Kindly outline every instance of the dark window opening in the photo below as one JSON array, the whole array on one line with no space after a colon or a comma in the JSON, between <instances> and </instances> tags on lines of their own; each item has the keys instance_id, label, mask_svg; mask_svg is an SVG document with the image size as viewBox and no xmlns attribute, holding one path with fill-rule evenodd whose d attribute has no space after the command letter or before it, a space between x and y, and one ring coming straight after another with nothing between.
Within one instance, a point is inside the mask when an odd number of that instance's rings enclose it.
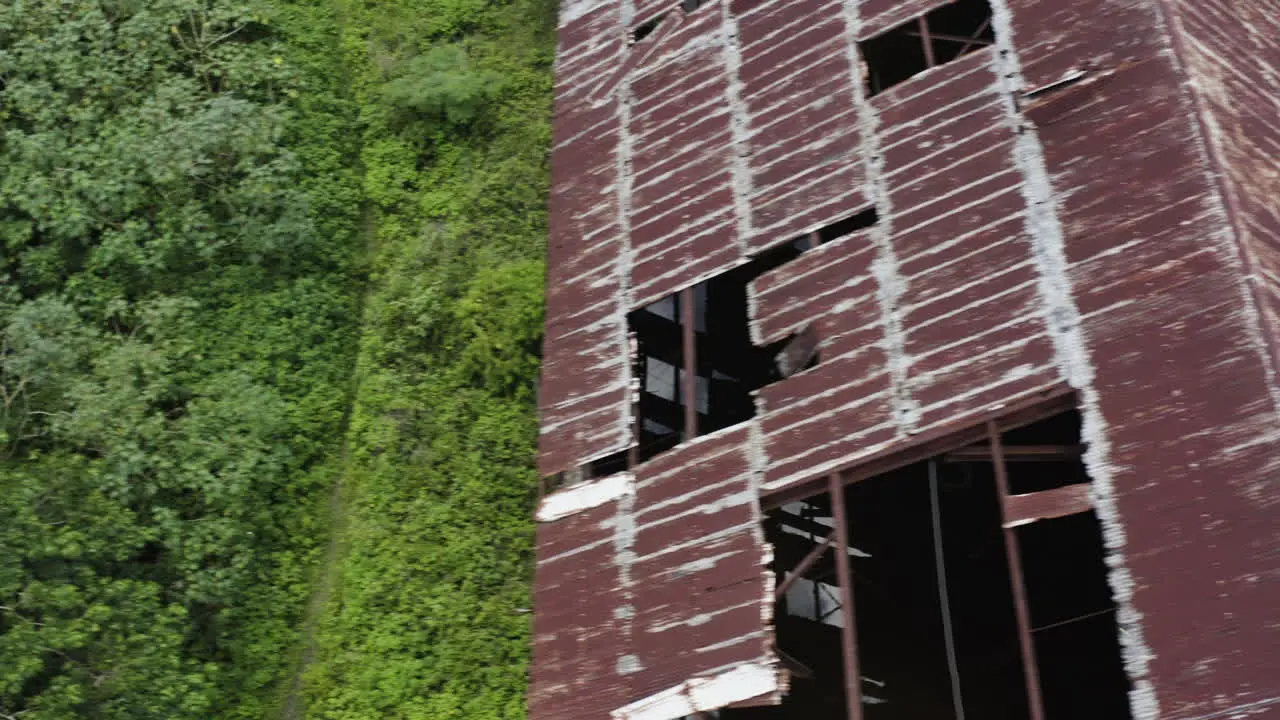
<instances>
[{"instance_id":1,"label":"dark window opening","mask_svg":"<svg viewBox=\"0 0 1280 720\"><path fill-rule=\"evenodd\" d=\"M1089 478L1082 462L1083 448L1080 436L1080 417L1078 411L1073 410L1006 432L1002 451L1009 469L1009 491L1012 496L1057 489L1068 486L1089 483ZM984 442L949 454L944 459L950 463L989 463L991 455L990 445Z\"/></svg>"},{"instance_id":2,"label":"dark window opening","mask_svg":"<svg viewBox=\"0 0 1280 720\"><path fill-rule=\"evenodd\" d=\"M567 488L587 482L593 479L606 477L621 472L627 471L630 466L630 450L624 450L586 463L573 469L542 478L540 489L544 494Z\"/></svg>"},{"instance_id":3,"label":"dark window opening","mask_svg":"<svg viewBox=\"0 0 1280 720\"><path fill-rule=\"evenodd\" d=\"M750 262L629 314L630 329L637 339L639 357L636 375L640 382L638 409L639 462L650 458L690 438L734 425L754 416L755 408L752 392L780 378L775 360L785 342L764 347L754 346L749 335L747 285L762 274L792 260L803 251L792 242L762 253ZM693 326L686 331L685 317L692 317ZM692 377L685 371L688 363L694 366ZM686 427L689 416L694 420L694 427Z\"/></svg>"},{"instance_id":4,"label":"dark window opening","mask_svg":"<svg viewBox=\"0 0 1280 720\"><path fill-rule=\"evenodd\" d=\"M816 232L819 244L824 244L874 226L878 221L878 215L875 209L871 208L841 219L821 228Z\"/></svg>"},{"instance_id":5,"label":"dark window opening","mask_svg":"<svg viewBox=\"0 0 1280 720\"><path fill-rule=\"evenodd\" d=\"M642 462L692 437L728 427L752 418L755 412L753 393L766 385L819 364L819 339L813 326L806 326L787 338L763 347L753 344L749 331L747 288L758 277L800 256L804 251L873 226L879 220L875 208L868 208L837 220L806 235L792 239L761 252L748 263L630 313L627 320L639 347L634 375L640 380L636 461ZM686 310L694 325L687 333L684 325ZM685 365L693 364L692 382Z\"/></svg>"},{"instance_id":6,"label":"dark window opening","mask_svg":"<svg viewBox=\"0 0 1280 720\"><path fill-rule=\"evenodd\" d=\"M1098 720L1129 720L1128 681L1122 666L1114 608L1106 578L1101 529L1091 509L1011 524L1008 509L1008 488L1054 465L1076 465L1066 476L1081 471L1079 454L1015 463L1005 449L1078 444L1078 414L1071 412L998 435L999 443L978 444L843 486L843 513L835 509L829 492L770 511L765 529L774 549L774 569L779 590L775 626L778 655L792 675L791 690L779 707L724 710L725 720L803 717L818 720L846 720L844 618L853 617L860 701L866 720L991 718L1029 720L1038 704L1048 720L1088 717ZM845 610L838 563L848 563L852 609ZM840 538L840 514L847 543L841 546L826 540Z\"/></svg>"},{"instance_id":7,"label":"dark window opening","mask_svg":"<svg viewBox=\"0 0 1280 720\"><path fill-rule=\"evenodd\" d=\"M621 472L624 472L629 469L628 458L629 451L621 451L593 461L589 465L589 470L591 478L597 478L604 477Z\"/></svg>"},{"instance_id":8,"label":"dark window opening","mask_svg":"<svg viewBox=\"0 0 1280 720\"><path fill-rule=\"evenodd\" d=\"M1130 716L1127 698L1129 687L1117 641L1118 628L1105 565L1101 526L1094 512L1086 512L1019 527L1016 531L1021 551L1040 682L1049 719L1082 717L1125 720Z\"/></svg>"},{"instance_id":9,"label":"dark window opening","mask_svg":"<svg viewBox=\"0 0 1280 720\"><path fill-rule=\"evenodd\" d=\"M654 33L668 18L669 12L665 11L635 28L632 33L632 44L638 43L644 40ZM703 6L707 0L682 0L679 6L684 15L689 15Z\"/></svg>"},{"instance_id":10,"label":"dark window opening","mask_svg":"<svg viewBox=\"0 0 1280 720\"><path fill-rule=\"evenodd\" d=\"M668 14L664 12L635 28L632 34L632 44L638 43L649 37L663 22Z\"/></svg>"},{"instance_id":11,"label":"dark window opening","mask_svg":"<svg viewBox=\"0 0 1280 720\"><path fill-rule=\"evenodd\" d=\"M875 95L933 67L944 64L994 43L991 10L987 0L957 0L859 44L866 70L869 95Z\"/></svg>"}]
</instances>

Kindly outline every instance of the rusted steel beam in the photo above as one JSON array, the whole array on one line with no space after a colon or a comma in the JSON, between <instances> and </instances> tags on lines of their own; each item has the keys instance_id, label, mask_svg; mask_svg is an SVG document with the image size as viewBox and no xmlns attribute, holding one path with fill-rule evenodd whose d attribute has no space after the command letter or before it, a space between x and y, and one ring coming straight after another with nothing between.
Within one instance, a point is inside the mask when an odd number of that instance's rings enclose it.
<instances>
[{"instance_id":1,"label":"rusted steel beam","mask_svg":"<svg viewBox=\"0 0 1280 720\"><path fill-rule=\"evenodd\" d=\"M937 63L933 52L931 36L927 20L925 16L921 16L917 19L918 35L922 42L926 63L928 68L933 68Z\"/></svg>"},{"instance_id":2,"label":"rusted steel beam","mask_svg":"<svg viewBox=\"0 0 1280 720\"><path fill-rule=\"evenodd\" d=\"M1060 517L1090 511L1093 506L1089 483L1079 483L1049 490L1025 494L1008 496L1004 500L1004 508L1003 523L1005 528L1011 528L1038 520Z\"/></svg>"},{"instance_id":3,"label":"rusted steel beam","mask_svg":"<svg viewBox=\"0 0 1280 720\"><path fill-rule=\"evenodd\" d=\"M1032 720L1045 720L1043 702L1031 631L1030 618L1016 532L1010 527L1006 509L1009 497L1007 471L1002 453L1000 429L996 421L992 420L986 424L993 456L994 474L999 495L1006 552L1016 616L1025 682Z\"/></svg>"},{"instance_id":4,"label":"rusted steel beam","mask_svg":"<svg viewBox=\"0 0 1280 720\"><path fill-rule=\"evenodd\" d=\"M852 463L838 470L846 484L871 478L982 441L986 436L985 421L995 420L1003 431L1014 429L1077 407L1075 392L1064 384L1050 389L1036 392L1005 405L1000 409L969 420L958 421L926 433ZM823 492L826 484L826 475L765 494L761 499L762 508L767 511L775 509L790 502L807 498Z\"/></svg>"},{"instance_id":5,"label":"rusted steel beam","mask_svg":"<svg viewBox=\"0 0 1280 720\"><path fill-rule=\"evenodd\" d=\"M946 34L942 33L931 32L926 36L931 39L935 39L964 44L966 50L973 45L989 46L992 43L973 37L969 37ZM915 37L927 37L920 32L909 32L905 34ZM980 29L979 34L983 31Z\"/></svg>"},{"instance_id":6,"label":"rusted steel beam","mask_svg":"<svg viewBox=\"0 0 1280 720\"><path fill-rule=\"evenodd\" d=\"M991 44L978 39L990 26L992 19L991 17L987 17L971 37L969 42L962 46L956 56L964 55L974 44L988 45Z\"/></svg>"},{"instance_id":7,"label":"rusted steel beam","mask_svg":"<svg viewBox=\"0 0 1280 720\"><path fill-rule=\"evenodd\" d=\"M801 560L775 591L775 600L780 599L794 584L800 578L820 560L824 552L834 544L837 530L833 530L825 539L819 540L817 545Z\"/></svg>"},{"instance_id":8,"label":"rusted steel beam","mask_svg":"<svg viewBox=\"0 0 1280 720\"><path fill-rule=\"evenodd\" d=\"M1003 447L1003 455L1006 462L1017 461L1035 462L1039 461L1052 462L1077 459L1083 455L1083 447L1078 445L1029 445ZM992 454L991 448L987 446L969 446L952 451L943 456L943 461L952 462L990 461Z\"/></svg>"},{"instance_id":9,"label":"rusted steel beam","mask_svg":"<svg viewBox=\"0 0 1280 720\"><path fill-rule=\"evenodd\" d=\"M697 361L696 330L694 308L694 291L692 287L687 287L680 291L679 301L680 305L683 366L684 374L682 389L684 408L684 440L688 441L698 436L697 402Z\"/></svg>"},{"instance_id":10,"label":"rusted steel beam","mask_svg":"<svg viewBox=\"0 0 1280 720\"><path fill-rule=\"evenodd\" d=\"M851 565L847 553L837 558L836 564L843 620L842 639L846 703L849 720L862 720L861 677L857 649L856 621L852 588L853 581ZM844 499L844 481L838 473L829 476L829 489L835 524L834 540L837 547L848 547L849 543L846 511Z\"/></svg>"}]
</instances>

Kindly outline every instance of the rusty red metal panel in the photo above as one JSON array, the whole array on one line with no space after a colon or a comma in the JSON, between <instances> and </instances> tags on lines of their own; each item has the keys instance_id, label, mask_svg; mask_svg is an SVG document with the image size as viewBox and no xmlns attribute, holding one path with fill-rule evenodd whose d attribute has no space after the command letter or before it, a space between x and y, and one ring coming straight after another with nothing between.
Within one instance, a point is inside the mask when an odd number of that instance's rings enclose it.
<instances>
[{"instance_id":1,"label":"rusty red metal panel","mask_svg":"<svg viewBox=\"0 0 1280 720\"><path fill-rule=\"evenodd\" d=\"M1280 21L1275 3L1171 0L1165 4L1175 32L1175 46L1188 74L1195 80L1193 88L1211 156L1220 169L1219 182L1262 322L1264 334L1270 346L1273 372L1280 370L1280 327L1277 323L1276 289L1280 287L1280 170L1280 129L1275 120L1280 113Z\"/></svg>"},{"instance_id":2,"label":"rusty red metal panel","mask_svg":"<svg viewBox=\"0 0 1280 720\"><path fill-rule=\"evenodd\" d=\"M878 35L948 3L953 0L862 0L859 4L862 26L859 33L859 39L864 39Z\"/></svg>"},{"instance_id":3,"label":"rusty red metal panel","mask_svg":"<svg viewBox=\"0 0 1280 720\"><path fill-rule=\"evenodd\" d=\"M618 509L614 501L538 527L538 557L534 596L535 606L533 664L528 702L530 718L607 718L611 710L626 702L628 684L617 677L618 648L623 638L613 616L613 609L626 604L619 586L615 532Z\"/></svg>"},{"instance_id":4,"label":"rusty red metal panel","mask_svg":"<svg viewBox=\"0 0 1280 720\"><path fill-rule=\"evenodd\" d=\"M625 448L631 440L631 423L627 395L629 379L622 292L627 272L617 190L617 158L623 131L617 98L592 99L593 83L622 61L624 48L618 6L612 2L581 0L563 8L557 62L557 90L548 253L547 333L544 342L539 404L541 431L539 469L546 476Z\"/></svg>"},{"instance_id":5,"label":"rusty red metal panel","mask_svg":"<svg viewBox=\"0 0 1280 720\"><path fill-rule=\"evenodd\" d=\"M633 70L628 86L629 116L628 130L632 176L623 180L629 183L634 264L630 278L633 301L638 305L655 301L701 278L736 265L741 258L736 219L731 211L735 201L733 166L732 119L723 12L715 3L686 14L680 9L673 10L680 24L662 43L662 48Z\"/></svg>"},{"instance_id":6,"label":"rusty red metal panel","mask_svg":"<svg viewBox=\"0 0 1280 720\"><path fill-rule=\"evenodd\" d=\"M872 103L885 124L882 139L893 245L904 287L899 299L904 353L909 359L904 390L918 415L912 429L918 431L972 417L1000 399L1057 382L1059 375L1046 326L1036 319L1041 301L1037 285L1040 276L1027 235L1023 172L1014 164L1016 125L990 51L982 50L913 78L873 98Z\"/></svg>"},{"instance_id":7,"label":"rusty red metal panel","mask_svg":"<svg viewBox=\"0 0 1280 720\"><path fill-rule=\"evenodd\" d=\"M794 261L763 275L751 284L753 334L758 344L767 344L783 339L808 324L817 322L830 330L847 330L859 327L842 318L828 317L835 313L846 313L856 305L872 305L875 293L875 281L870 268L876 250L863 231L849 235L805 253ZM878 315L867 322L879 319Z\"/></svg>"},{"instance_id":8,"label":"rusty red metal panel","mask_svg":"<svg viewBox=\"0 0 1280 720\"><path fill-rule=\"evenodd\" d=\"M1098 497L1115 566L1124 569L1113 578L1129 643L1129 671L1136 684L1135 709L1148 716L1192 718L1268 713L1280 694L1276 631L1266 629L1277 600L1275 585L1262 579L1275 573L1275 528L1278 424L1274 383L1249 299L1236 239L1206 147L1209 143L1160 2L1105 2L1064 3L1011 0L1020 56L1031 87L1051 81L1072 68L1090 68L1081 81L1031 100L1026 113L1036 126L1058 203L1071 284L1083 320L1082 337L1091 367L1096 440L1105 439L1111 456L1094 460L1089 470L1106 490Z\"/></svg>"},{"instance_id":9,"label":"rusty red metal panel","mask_svg":"<svg viewBox=\"0 0 1280 720\"><path fill-rule=\"evenodd\" d=\"M772 632L767 620L772 611L773 575L766 567L771 557L763 538L751 453L750 428L743 426L686 443L637 469L634 575L645 580L636 588L633 646L638 669L633 677L636 700L663 691L683 682L737 664L773 665Z\"/></svg>"},{"instance_id":10,"label":"rusty red metal panel","mask_svg":"<svg viewBox=\"0 0 1280 720\"><path fill-rule=\"evenodd\" d=\"M804 0L797 2L738 2L731 4L739 38L741 98L745 111L749 154L750 249L757 250L782 242L862 209L867 204L860 151L862 138L853 101L859 90L855 86L849 33L840 0Z\"/></svg>"},{"instance_id":11,"label":"rusty red metal panel","mask_svg":"<svg viewBox=\"0 0 1280 720\"><path fill-rule=\"evenodd\" d=\"M752 683L727 689L732 702L758 698L775 701L785 683L772 652L773 573L767 567L772 555L764 539L748 425L697 438L637 468L636 476L616 475L560 490L544 498L539 514L538 557L535 590L534 666L530 698L531 718L605 718L623 708L632 708L638 717L646 717L646 702L696 679L715 679L736 667L759 670Z\"/></svg>"}]
</instances>

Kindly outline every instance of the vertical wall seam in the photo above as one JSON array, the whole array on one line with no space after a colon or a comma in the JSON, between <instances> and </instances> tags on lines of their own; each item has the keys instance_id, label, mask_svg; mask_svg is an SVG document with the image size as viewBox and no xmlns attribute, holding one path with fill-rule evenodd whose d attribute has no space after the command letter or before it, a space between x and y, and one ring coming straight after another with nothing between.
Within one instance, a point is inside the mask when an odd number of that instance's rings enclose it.
<instances>
[{"instance_id":1,"label":"vertical wall seam","mask_svg":"<svg viewBox=\"0 0 1280 720\"><path fill-rule=\"evenodd\" d=\"M990 0L996 41L991 64L1012 131L1016 133L1012 162L1024 174L1021 190L1027 206L1025 225L1038 275L1037 283L1045 325L1054 347L1057 364L1067 383L1078 391L1082 421L1081 436L1086 446L1084 461L1091 480L1091 491L1096 511L1103 528L1109 582L1117 608L1117 618L1125 669L1133 684L1129 701L1135 720L1156 720L1160 714L1158 701L1149 673L1150 649L1144 639L1142 617L1133 604L1134 580L1125 563L1124 550L1127 540L1116 500L1107 422L1101 410L1100 395L1095 386L1095 369L1088 349L1080 313L1076 305L1065 249L1065 239L1042 147L1035 129L1023 116L1015 100L1025 82L1014 46L1012 15L1006 0Z\"/></svg>"},{"instance_id":2,"label":"vertical wall seam","mask_svg":"<svg viewBox=\"0 0 1280 720\"><path fill-rule=\"evenodd\" d=\"M619 291L618 295L617 326L620 335L618 345L628 358L633 358L627 317L633 300L631 276L634 265L634 251L631 240L631 224L633 181L633 140L630 129L632 94L632 71L627 71L619 79L615 93L617 105L619 134L616 156L616 195L620 251L617 265ZM637 420L633 394L639 391L635 363L624 361L623 380L627 391L626 400L620 413L623 425L621 435L626 439L621 448L629 448L637 442L634 431ZM621 0L619 10L623 49L620 60L625 65L630 47L630 28L635 15L634 0Z\"/></svg>"},{"instance_id":3,"label":"vertical wall seam","mask_svg":"<svg viewBox=\"0 0 1280 720\"><path fill-rule=\"evenodd\" d=\"M630 221L632 208L631 197L633 188L632 169L633 142L629 126L631 117L631 72L624 72L615 91L619 124L616 169L619 243L621 251L618 264L619 282L618 323L619 345L630 358L627 315L631 305L631 273L633 262ZM617 570L617 579L622 603L613 610L620 638L615 671L618 675L625 676L643 670L643 662L635 655L632 637L635 613L632 571L635 560L634 548L636 531L635 510L635 493L619 498L614 523L614 563ZM622 63L626 64L631 24L635 14L634 0L621 0L619 9L620 27L616 30L623 35ZM634 405L630 401L623 403L622 415L624 436L634 443ZM624 377L629 391L635 381L633 368L630 363L625 363Z\"/></svg>"},{"instance_id":4,"label":"vertical wall seam","mask_svg":"<svg viewBox=\"0 0 1280 720\"><path fill-rule=\"evenodd\" d=\"M742 61L739 40L738 27L728 0L721 0L723 54L727 76L726 99L729 106L732 143L730 150L736 229L740 257L745 258L749 253L749 241L753 232L750 211L750 198L752 190L752 180L749 162L750 145L748 128L749 114L742 98L743 84L740 75Z\"/></svg>"},{"instance_id":5,"label":"vertical wall seam","mask_svg":"<svg viewBox=\"0 0 1280 720\"><path fill-rule=\"evenodd\" d=\"M880 120L866 93L857 41L862 25L859 0L841 0L846 29L844 47L852 85L852 101L855 108L860 139L859 153L864 165L863 191L876 210L879 221L869 229L868 236L877 248L876 258L872 264L872 272L877 281L877 296L884 328L884 347L890 376L892 409L899 436L915 432L920 413L918 405L911 396L907 381L911 362L906 350L900 303L906 287L892 243L893 213L891 199L884 173L884 157L880 147L879 130Z\"/></svg>"}]
</instances>

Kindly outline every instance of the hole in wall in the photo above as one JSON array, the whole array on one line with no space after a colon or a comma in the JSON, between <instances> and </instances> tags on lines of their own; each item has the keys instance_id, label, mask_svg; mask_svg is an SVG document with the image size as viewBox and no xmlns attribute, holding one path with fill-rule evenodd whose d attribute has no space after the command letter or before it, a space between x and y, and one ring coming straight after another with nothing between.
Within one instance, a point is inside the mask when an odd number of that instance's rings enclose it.
<instances>
[{"instance_id":1,"label":"hole in wall","mask_svg":"<svg viewBox=\"0 0 1280 720\"><path fill-rule=\"evenodd\" d=\"M1031 717L1012 568L1019 568L1027 606L1027 629L1035 654L1027 661L1039 679L1046 719L1129 720L1128 692L1105 567L1101 528L1092 510L1004 529L994 461L972 459L990 450L990 445L976 444L963 449L964 462L948 462L948 453L844 486L848 546L826 550L794 581L790 573L832 532L835 514L827 492L770 511L765 532L774 549L774 572L778 584L791 583L779 599L775 616L776 644L782 664L793 672L791 690L780 707L724 710L725 720L758 720L797 717L837 720L846 719L841 624L832 618L844 615L837 577L837 562L850 564L863 716L868 720L991 718L1025 720ZM1001 435L1002 445L1065 443L1078 438L1079 415L1073 410ZM1015 564L1005 543L1011 537L1021 553ZM1045 463L1016 463L1019 472ZM1054 461L1080 466L1079 456Z\"/></svg>"},{"instance_id":2,"label":"hole in wall","mask_svg":"<svg viewBox=\"0 0 1280 720\"><path fill-rule=\"evenodd\" d=\"M667 13L665 12L635 28L632 33L632 44L640 43L652 35L667 17Z\"/></svg>"},{"instance_id":3,"label":"hole in wall","mask_svg":"<svg viewBox=\"0 0 1280 720\"><path fill-rule=\"evenodd\" d=\"M693 286L688 294L692 302L693 330L694 388L692 400L687 399L684 338L682 293L674 293L628 315L629 328L636 335L640 358L635 373L640 382L638 409L639 460L643 462L693 436L713 432L750 419L756 411L752 392L780 378L774 360L784 343L760 347L753 344L749 332L747 285L758 276L797 257L803 250L791 243L763 252L749 262ZM696 412L697 430L691 434L685 426L685 406L692 402Z\"/></svg>"},{"instance_id":4,"label":"hole in wall","mask_svg":"<svg viewBox=\"0 0 1280 720\"><path fill-rule=\"evenodd\" d=\"M871 227L877 224L879 218L875 209L871 208L838 220L823 227L816 231L819 243L823 244Z\"/></svg>"},{"instance_id":5,"label":"hole in wall","mask_svg":"<svg viewBox=\"0 0 1280 720\"><path fill-rule=\"evenodd\" d=\"M868 95L875 95L903 82L931 68L944 64L993 44L995 40L990 6L987 0L957 0L860 43L859 48L866 70Z\"/></svg>"}]
</instances>

